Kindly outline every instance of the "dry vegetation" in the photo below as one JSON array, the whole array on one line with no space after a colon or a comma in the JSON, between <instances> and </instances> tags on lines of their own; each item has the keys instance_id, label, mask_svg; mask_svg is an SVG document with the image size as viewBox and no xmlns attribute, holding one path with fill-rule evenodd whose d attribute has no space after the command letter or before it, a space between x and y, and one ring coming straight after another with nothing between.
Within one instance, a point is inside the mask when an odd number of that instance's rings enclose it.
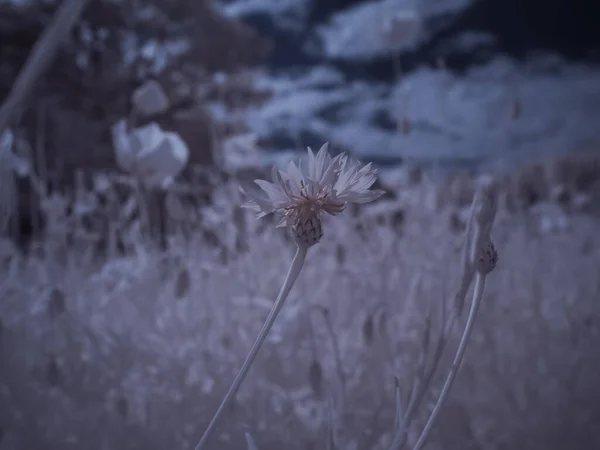
<instances>
[{"instance_id":1,"label":"dry vegetation","mask_svg":"<svg viewBox=\"0 0 600 450\"><path fill-rule=\"evenodd\" d=\"M6 241L2 256L0 365L2 449L136 448L192 448L240 365L275 295L293 252L291 243L271 227L241 213L235 181L215 187L212 204L188 213L203 219L190 236L173 233L168 251L160 252L134 231L126 235L128 252L104 261L91 256L84 241L67 243L64 234L48 236L27 256L17 254ZM394 417L394 376L399 377L403 390L410 389L422 345L424 323L432 310L435 324L440 303L457 289L462 217L461 198L467 196L472 184L466 177L445 190L428 182L389 181L389 198L328 224L325 240L309 252L308 262L275 328L222 428L219 449L245 448L244 432L251 432L260 449L324 449L331 397L335 400L334 421L340 449L377 449L389 439ZM436 427L430 449L591 449L600 446L597 373L600 337L600 265L596 190L584 212L574 207L567 213L568 227L554 232L539 232L540 216L531 208L512 213L502 206L493 234L502 260L491 276L466 362ZM513 203L509 188L502 205Z\"/></svg>"},{"instance_id":2,"label":"dry vegetation","mask_svg":"<svg viewBox=\"0 0 600 450\"><path fill-rule=\"evenodd\" d=\"M241 363L275 297L293 252L292 243L265 220L257 222L239 208L238 177L195 166L212 162L215 132L225 135L243 131L243 125L229 123L221 129L203 109L203 102L218 98L228 107L259 100L267 94L253 91L247 73L232 75L227 83L214 83L213 71L242 69L263 56L268 46L242 25L228 23L208 11L206 2L155 1L181 27L176 32L187 33L185 17L202 21L187 61L175 61L173 70L160 76L175 109L158 121L182 134L194 154L186 178L165 195L138 192L128 178L115 174L108 125L128 114L131 91L147 77L136 64L130 71L96 71L96 77L74 64L79 47L67 44L42 82L21 123L21 135L31 137L33 172L50 188L32 202L24 179L20 183L21 202L11 230L16 233L28 223L27 239L0 240L0 450L193 448ZM327 223L325 239L313 249L288 302L223 427L217 449L246 449L245 433L250 431L260 449L323 449L331 414L340 450L384 449L394 421L394 375L399 378L405 397L414 380L428 316L437 330L439 307L456 292L466 210L473 193L471 176L455 175L442 186L421 178L417 170L383 178L390 195L372 206L348 211L345 218ZM600 363L600 237L597 232L600 208L600 158L593 156L530 166L504 183L502 204L493 234L501 262L489 278L486 295L464 365L441 416L429 448L442 450L559 449L600 449L597 367ZM0 71L0 94L4 97L16 75L5 67L20 67L25 51L13 45L30 47L49 17L48 7L32 21L0 4L0 46L11 62ZM110 8L110 2L95 2L82 21L96 31L110 23L109 51L87 50L97 67L115 69L119 34L130 27L131 11ZM163 248L158 248L152 228L158 226ZM137 24L142 35L157 24ZM149 205L153 215L147 218L139 211Z\"/></svg>"}]
</instances>

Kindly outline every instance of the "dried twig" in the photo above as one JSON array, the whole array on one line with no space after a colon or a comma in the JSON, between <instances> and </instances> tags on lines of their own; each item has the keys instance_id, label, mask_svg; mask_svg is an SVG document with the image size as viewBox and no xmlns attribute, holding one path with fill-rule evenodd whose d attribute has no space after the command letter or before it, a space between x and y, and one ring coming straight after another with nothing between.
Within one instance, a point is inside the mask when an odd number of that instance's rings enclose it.
<instances>
[{"instance_id":1,"label":"dried twig","mask_svg":"<svg viewBox=\"0 0 600 450\"><path fill-rule=\"evenodd\" d=\"M36 82L47 68L60 45L69 34L71 30L81 15L89 0L65 0L57 10L51 22L40 36L18 76L7 98L0 108L0 136L8 128L10 124L18 121L25 108L28 98L33 90Z\"/></svg>"}]
</instances>

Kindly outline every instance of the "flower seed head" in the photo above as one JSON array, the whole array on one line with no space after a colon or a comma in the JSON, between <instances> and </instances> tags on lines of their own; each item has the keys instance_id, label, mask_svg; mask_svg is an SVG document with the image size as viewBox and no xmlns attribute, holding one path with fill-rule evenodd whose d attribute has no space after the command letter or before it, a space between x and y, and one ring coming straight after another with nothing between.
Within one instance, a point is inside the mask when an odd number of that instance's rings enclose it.
<instances>
[{"instance_id":1,"label":"flower seed head","mask_svg":"<svg viewBox=\"0 0 600 450\"><path fill-rule=\"evenodd\" d=\"M291 161L285 170L272 169L272 182L261 180L254 180L260 189L249 189L243 192L251 198L244 206L255 211L260 218L272 213L278 213L281 219L277 226L286 226L291 229L297 242L307 245L313 245L319 241L323 234L321 222L321 213L336 215L343 211L348 203L368 203L383 195L383 191L370 190L376 179L376 170L369 164L363 166L342 154L332 157L328 153L328 146L326 142L316 155L308 147L308 160L298 166Z\"/></svg>"}]
</instances>

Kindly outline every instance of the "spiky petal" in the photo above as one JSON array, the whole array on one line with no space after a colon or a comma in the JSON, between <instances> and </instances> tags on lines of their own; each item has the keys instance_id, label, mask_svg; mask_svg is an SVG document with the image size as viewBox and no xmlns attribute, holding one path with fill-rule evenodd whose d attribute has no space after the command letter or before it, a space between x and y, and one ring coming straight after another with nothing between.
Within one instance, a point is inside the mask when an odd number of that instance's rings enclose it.
<instances>
[{"instance_id":1,"label":"spiky petal","mask_svg":"<svg viewBox=\"0 0 600 450\"><path fill-rule=\"evenodd\" d=\"M260 218L272 213L280 214L281 219L277 226L290 226L297 241L310 246L319 241L322 235L321 217L322 213L336 215L342 212L348 203L365 203L373 201L382 195L383 191L369 190L376 180L376 170L369 164L364 166L342 154L332 157L328 154L328 145L326 142L315 155L309 146L307 160L302 164L289 163L286 169L280 170L275 167L272 170L272 182L261 180L254 180L259 189L249 189L243 192L251 199L244 206L253 209Z\"/></svg>"}]
</instances>

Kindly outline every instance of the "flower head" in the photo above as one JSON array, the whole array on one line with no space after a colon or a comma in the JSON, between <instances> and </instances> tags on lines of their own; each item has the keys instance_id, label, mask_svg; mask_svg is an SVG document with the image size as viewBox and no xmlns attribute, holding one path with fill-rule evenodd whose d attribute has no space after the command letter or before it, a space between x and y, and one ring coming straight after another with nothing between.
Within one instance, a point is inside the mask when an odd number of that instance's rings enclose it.
<instances>
[{"instance_id":1,"label":"flower head","mask_svg":"<svg viewBox=\"0 0 600 450\"><path fill-rule=\"evenodd\" d=\"M325 212L331 215L336 215L342 212L348 203L366 203L374 200L383 194L383 191L369 189L376 180L376 170L369 164L363 166L347 157L345 153L332 157L328 153L328 143L325 143L315 155L309 146L307 162L297 165L291 161L285 170L272 169L272 182L261 180L254 181L261 188L243 192L251 198L244 206L256 211L258 219L272 213L277 213L282 217L277 226L286 226L291 229L297 242L310 246L318 242L322 236L321 214Z\"/></svg>"}]
</instances>

